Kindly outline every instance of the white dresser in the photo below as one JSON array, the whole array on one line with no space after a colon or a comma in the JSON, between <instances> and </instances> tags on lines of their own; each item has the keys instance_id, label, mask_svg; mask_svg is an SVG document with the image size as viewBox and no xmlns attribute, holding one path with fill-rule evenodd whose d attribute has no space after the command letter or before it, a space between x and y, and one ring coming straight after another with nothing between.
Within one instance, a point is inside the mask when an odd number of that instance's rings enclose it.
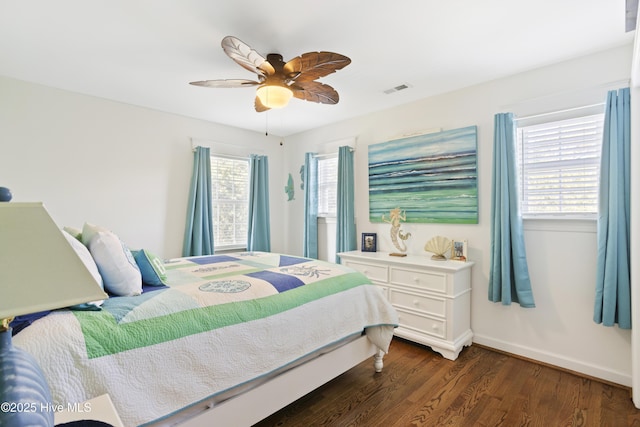
<instances>
[{"instance_id":1,"label":"white dresser","mask_svg":"<svg viewBox=\"0 0 640 427\"><path fill-rule=\"evenodd\" d=\"M340 253L341 264L348 266L364 274L381 288L399 314L399 326L395 331L395 335L430 347L448 359L455 360L464 346L471 345L473 333L470 327L470 282L472 262L446 261L432 261L428 252L423 256L394 257L385 252L368 252L353 251Z\"/></svg>"}]
</instances>

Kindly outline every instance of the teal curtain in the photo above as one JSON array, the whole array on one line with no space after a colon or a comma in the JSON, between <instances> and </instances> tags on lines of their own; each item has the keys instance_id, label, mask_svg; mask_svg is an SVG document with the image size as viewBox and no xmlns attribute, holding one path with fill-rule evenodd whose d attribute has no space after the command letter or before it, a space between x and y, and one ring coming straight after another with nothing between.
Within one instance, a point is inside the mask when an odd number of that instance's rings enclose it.
<instances>
[{"instance_id":1,"label":"teal curtain","mask_svg":"<svg viewBox=\"0 0 640 427\"><path fill-rule=\"evenodd\" d=\"M489 301L500 302L504 305L510 305L513 301L524 307L531 308L535 306L527 264L523 232L522 219L519 209L516 162L516 130L512 113L495 114L494 121L494 142L492 188L491 223L491 254L489 284Z\"/></svg>"},{"instance_id":2,"label":"teal curtain","mask_svg":"<svg viewBox=\"0 0 640 427\"><path fill-rule=\"evenodd\" d=\"M269 183L268 160L267 156L261 155L250 155L250 179L249 208L248 219L249 217L247 248L248 251L259 251L270 252L270 221L269 198Z\"/></svg>"},{"instance_id":3,"label":"teal curtain","mask_svg":"<svg viewBox=\"0 0 640 427\"><path fill-rule=\"evenodd\" d=\"M182 256L187 256L210 255L214 253L214 248L212 214L211 167L210 164L210 149L207 147L196 147L194 153L193 172L190 189L187 212L187 218L184 238Z\"/></svg>"},{"instance_id":4,"label":"teal curtain","mask_svg":"<svg viewBox=\"0 0 640 427\"><path fill-rule=\"evenodd\" d=\"M630 89L627 88L608 92L606 105L601 160L598 219L597 226L597 264L594 321L605 326L613 326L616 322L621 329L631 329L630 243Z\"/></svg>"},{"instance_id":5,"label":"teal curtain","mask_svg":"<svg viewBox=\"0 0 640 427\"><path fill-rule=\"evenodd\" d=\"M336 253L356 250L355 198L354 189L354 166L353 153L351 147L347 146L339 147L338 160L337 198L336 243ZM340 262L339 256L336 254L336 262Z\"/></svg>"},{"instance_id":6,"label":"teal curtain","mask_svg":"<svg viewBox=\"0 0 640 427\"><path fill-rule=\"evenodd\" d=\"M318 259L318 229L317 224L318 196L317 192L318 180L317 172L318 162L315 153L305 153L305 163L303 175L304 186L304 220L303 243L303 257Z\"/></svg>"}]
</instances>

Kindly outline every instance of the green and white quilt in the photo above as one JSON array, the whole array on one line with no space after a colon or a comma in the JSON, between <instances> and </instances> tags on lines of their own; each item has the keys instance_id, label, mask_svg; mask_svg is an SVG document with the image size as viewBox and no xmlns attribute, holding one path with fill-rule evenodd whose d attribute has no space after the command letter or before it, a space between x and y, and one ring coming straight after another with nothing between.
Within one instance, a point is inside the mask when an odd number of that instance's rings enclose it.
<instances>
[{"instance_id":1,"label":"green and white quilt","mask_svg":"<svg viewBox=\"0 0 640 427\"><path fill-rule=\"evenodd\" d=\"M163 419L184 408L266 375L344 339L365 332L372 342L386 352L398 320L395 311L376 287L363 275L341 265L303 258L270 253L254 252L175 259L166 263L168 286L132 297L114 297L106 300L100 312L57 311L37 321L14 337L14 344L33 355L45 373L56 404L66 405L109 393L126 426L141 425Z\"/></svg>"}]
</instances>

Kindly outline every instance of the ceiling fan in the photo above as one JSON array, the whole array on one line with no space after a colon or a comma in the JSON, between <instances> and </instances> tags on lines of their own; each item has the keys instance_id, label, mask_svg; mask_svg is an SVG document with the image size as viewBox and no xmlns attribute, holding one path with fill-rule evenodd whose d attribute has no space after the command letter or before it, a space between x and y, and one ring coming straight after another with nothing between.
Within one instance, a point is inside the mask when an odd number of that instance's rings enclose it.
<instances>
[{"instance_id":1,"label":"ceiling fan","mask_svg":"<svg viewBox=\"0 0 640 427\"><path fill-rule=\"evenodd\" d=\"M259 53L237 38L232 36L228 36L222 39L221 44L224 51L229 57L244 68L257 74L258 81L242 79L230 79L195 81L189 83L198 86L217 88L229 88L257 86L255 102L255 111L262 112L274 108L281 108L287 105L292 97L312 102L327 104L337 104L339 100L339 95L333 87L316 81L316 79L326 76L349 65L351 60L343 55L327 51L305 53L285 63L281 54L271 53L265 58Z\"/></svg>"}]
</instances>

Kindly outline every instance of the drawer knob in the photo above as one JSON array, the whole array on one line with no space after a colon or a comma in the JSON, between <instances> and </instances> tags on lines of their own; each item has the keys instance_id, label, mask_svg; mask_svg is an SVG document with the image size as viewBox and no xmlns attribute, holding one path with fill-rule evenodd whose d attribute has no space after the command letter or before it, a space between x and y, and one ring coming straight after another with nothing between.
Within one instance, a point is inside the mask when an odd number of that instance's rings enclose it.
<instances>
[{"instance_id":1,"label":"drawer knob","mask_svg":"<svg viewBox=\"0 0 640 427\"><path fill-rule=\"evenodd\" d=\"M432 327L432 329L435 330L433 331L438 330L438 326L437 324L433 324Z\"/></svg>"},{"instance_id":2,"label":"drawer knob","mask_svg":"<svg viewBox=\"0 0 640 427\"><path fill-rule=\"evenodd\" d=\"M417 283L419 282L419 278L418 277L414 277L413 280L416 284Z\"/></svg>"},{"instance_id":3,"label":"drawer knob","mask_svg":"<svg viewBox=\"0 0 640 427\"><path fill-rule=\"evenodd\" d=\"M413 300L414 307L415 305L416 307L420 305L420 304L419 300Z\"/></svg>"}]
</instances>

